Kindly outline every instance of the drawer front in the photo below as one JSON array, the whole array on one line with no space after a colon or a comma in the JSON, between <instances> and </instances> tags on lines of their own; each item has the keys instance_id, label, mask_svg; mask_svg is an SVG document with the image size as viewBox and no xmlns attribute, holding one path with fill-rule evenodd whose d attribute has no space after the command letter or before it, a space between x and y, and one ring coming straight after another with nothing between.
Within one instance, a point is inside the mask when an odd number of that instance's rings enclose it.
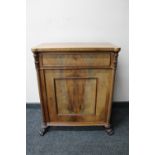
<instances>
[{"instance_id":1,"label":"drawer front","mask_svg":"<svg viewBox=\"0 0 155 155\"><path fill-rule=\"evenodd\" d=\"M88 53L80 53L76 54L70 53L64 54L66 53L52 54L51 53L49 54L47 53L42 55L42 66L51 66L55 67L62 66L89 66L89 67L93 66L106 67L110 66L110 59L111 61L110 53L94 53L96 54Z\"/></svg>"}]
</instances>

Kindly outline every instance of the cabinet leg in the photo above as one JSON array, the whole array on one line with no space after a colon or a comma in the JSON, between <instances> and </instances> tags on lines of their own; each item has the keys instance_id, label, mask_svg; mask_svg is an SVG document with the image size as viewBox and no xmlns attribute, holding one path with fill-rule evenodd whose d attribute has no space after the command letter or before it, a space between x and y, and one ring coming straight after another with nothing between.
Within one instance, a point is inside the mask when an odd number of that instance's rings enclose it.
<instances>
[{"instance_id":1,"label":"cabinet leg","mask_svg":"<svg viewBox=\"0 0 155 155\"><path fill-rule=\"evenodd\" d=\"M114 131L110 125L106 126L105 127L105 132L110 136L114 134Z\"/></svg>"},{"instance_id":2,"label":"cabinet leg","mask_svg":"<svg viewBox=\"0 0 155 155\"><path fill-rule=\"evenodd\" d=\"M41 127L41 128L39 132L40 136L45 136L43 135L47 132L48 126L45 126Z\"/></svg>"}]
</instances>

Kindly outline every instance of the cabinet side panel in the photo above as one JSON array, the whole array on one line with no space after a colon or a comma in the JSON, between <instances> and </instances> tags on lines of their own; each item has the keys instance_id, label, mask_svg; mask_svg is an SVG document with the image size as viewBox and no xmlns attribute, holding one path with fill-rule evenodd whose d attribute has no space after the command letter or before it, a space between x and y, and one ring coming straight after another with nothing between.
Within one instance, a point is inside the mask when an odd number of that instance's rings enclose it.
<instances>
[{"instance_id":1,"label":"cabinet side panel","mask_svg":"<svg viewBox=\"0 0 155 155\"><path fill-rule=\"evenodd\" d=\"M42 113L43 125L47 125L45 124L49 121L48 110L46 103L46 93L45 95L46 88L43 86L45 86L44 83L44 75L42 71L40 69L40 65L41 59L40 54L36 53L34 53L34 57L36 70L37 74L38 87L40 100L41 107Z\"/></svg>"},{"instance_id":2,"label":"cabinet side panel","mask_svg":"<svg viewBox=\"0 0 155 155\"><path fill-rule=\"evenodd\" d=\"M114 87L115 77L117 66L118 53L116 53L112 52L111 55L111 61L112 71L112 75L109 82L111 83L109 84L111 84L109 88L110 88L109 101L109 103L107 109L107 120L106 120L109 125L110 123L111 114L112 108L112 102Z\"/></svg>"},{"instance_id":3,"label":"cabinet side panel","mask_svg":"<svg viewBox=\"0 0 155 155\"><path fill-rule=\"evenodd\" d=\"M39 73L40 73L40 77L41 89L42 101L41 105L42 104L44 108L42 109L44 109L45 117L46 122L49 122L49 114L47 100L47 93L46 89L45 80L44 70L40 70Z\"/></svg>"}]
</instances>

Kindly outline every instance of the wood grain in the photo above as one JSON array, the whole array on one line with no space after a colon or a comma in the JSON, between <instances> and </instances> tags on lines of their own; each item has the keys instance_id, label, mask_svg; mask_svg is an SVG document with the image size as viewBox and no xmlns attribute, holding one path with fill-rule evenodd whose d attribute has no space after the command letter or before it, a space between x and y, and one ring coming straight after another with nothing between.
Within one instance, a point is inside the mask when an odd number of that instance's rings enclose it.
<instances>
[{"instance_id":1,"label":"wood grain","mask_svg":"<svg viewBox=\"0 0 155 155\"><path fill-rule=\"evenodd\" d=\"M105 108L106 104L110 104L107 101L107 94L109 94L109 87L111 87L111 83L109 82L112 77L111 78L112 73L111 70L104 70L86 69L82 70L82 69L77 72L73 70L64 70L58 71L60 70L46 70L45 73L48 97L48 101L49 105L48 107L51 112L50 118L52 121L53 117L57 120L54 121L73 121L71 120L78 121L90 121L94 120L99 120L106 121L107 117L107 116L103 115L105 112ZM58 115L60 111L61 114L75 114L73 115ZM80 107L85 109L79 111L79 107L85 105L85 107ZM64 80L57 80L56 84L54 83L55 79L59 79L59 78ZM95 110L95 115L91 116L93 115ZM52 110L55 109L54 111Z\"/></svg>"},{"instance_id":2,"label":"wood grain","mask_svg":"<svg viewBox=\"0 0 155 155\"><path fill-rule=\"evenodd\" d=\"M54 79L55 81L55 86L57 106L58 115L72 115L89 114L95 114L96 95L97 79L93 78L79 78L72 77L68 78L60 78ZM89 90L92 89L92 91Z\"/></svg>"},{"instance_id":3,"label":"wood grain","mask_svg":"<svg viewBox=\"0 0 155 155\"><path fill-rule=\"evenodd\" d=\"M67 53L59 54L53 54L49 53L51 54L43 54L42 62L43 66L52 66L56 67L61 66L92 66L109 66L110 64L110 53L101 53L95 54L91 53L85 54L86 53L80 54L65 54ZM97 60L99 61L96 61Z\"/></svg>"},{"instance_id":4,"label":"wood grain","mask_svg":"<svg viewBox=\"0 0 155 155\"><path fill-rule=\"evenodd\" d=\"M39 90L41 105L42 105L43 123L48 126L48 125L57 126L85 126L102 125L106 127L110 125L110 121L112 105L112 99L114 87L114 82L117 63L118 52L120 51L120 48L114 45L107 43L62 43L56 44L53 43L49 44L42 44L31 49L34 54L35 62L37 73Z\"/></svg>"},{"instance_id":5,"label":"wood grain","mask_svg":"<svg viewBox=\"0 0 155 155\"><path fill-rule=\"evenodd\" d=\"M82 51L89 52L93 51L94 52L104 52L109 51L114 52L118 52L120 51L120 47L117 46L113 44L109 43L99 42L101 43L89 43L85 42L82 43L78 42L80 43L75 42L77 43L71 42L67 42L65 43L43 43L39 45L32 48L32 51L35 52L65 52L63 51L68 52L75 52L79 51L78 52Z\"/></svg>"}]
</instances>

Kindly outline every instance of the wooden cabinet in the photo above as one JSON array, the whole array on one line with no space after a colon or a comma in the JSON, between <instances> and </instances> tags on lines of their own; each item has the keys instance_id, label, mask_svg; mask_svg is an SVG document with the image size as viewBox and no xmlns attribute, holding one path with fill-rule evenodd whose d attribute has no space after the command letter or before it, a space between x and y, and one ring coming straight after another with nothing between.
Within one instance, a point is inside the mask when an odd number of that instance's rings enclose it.
<instances>
[{"instance_id":1,"label":"wooden cabinet","mask_svg":"<svg viewBox=\"0 0 155 155\"><path fill-rule=\"evenodd\" d=\"M110 127L110 118L112 102L112 98L114 81L118 53L120 50L120 48L111 44L107 43L64 43L56 44L50 43L52 44L42 44L33 48L32 49L34 55L37 73L41 105L42 105L43 123L43 127L41 131L41 135L45 134L47 126L104 126L106 130L109 134L112 134L112 130Z\"/></svg>"}]
</instances>

